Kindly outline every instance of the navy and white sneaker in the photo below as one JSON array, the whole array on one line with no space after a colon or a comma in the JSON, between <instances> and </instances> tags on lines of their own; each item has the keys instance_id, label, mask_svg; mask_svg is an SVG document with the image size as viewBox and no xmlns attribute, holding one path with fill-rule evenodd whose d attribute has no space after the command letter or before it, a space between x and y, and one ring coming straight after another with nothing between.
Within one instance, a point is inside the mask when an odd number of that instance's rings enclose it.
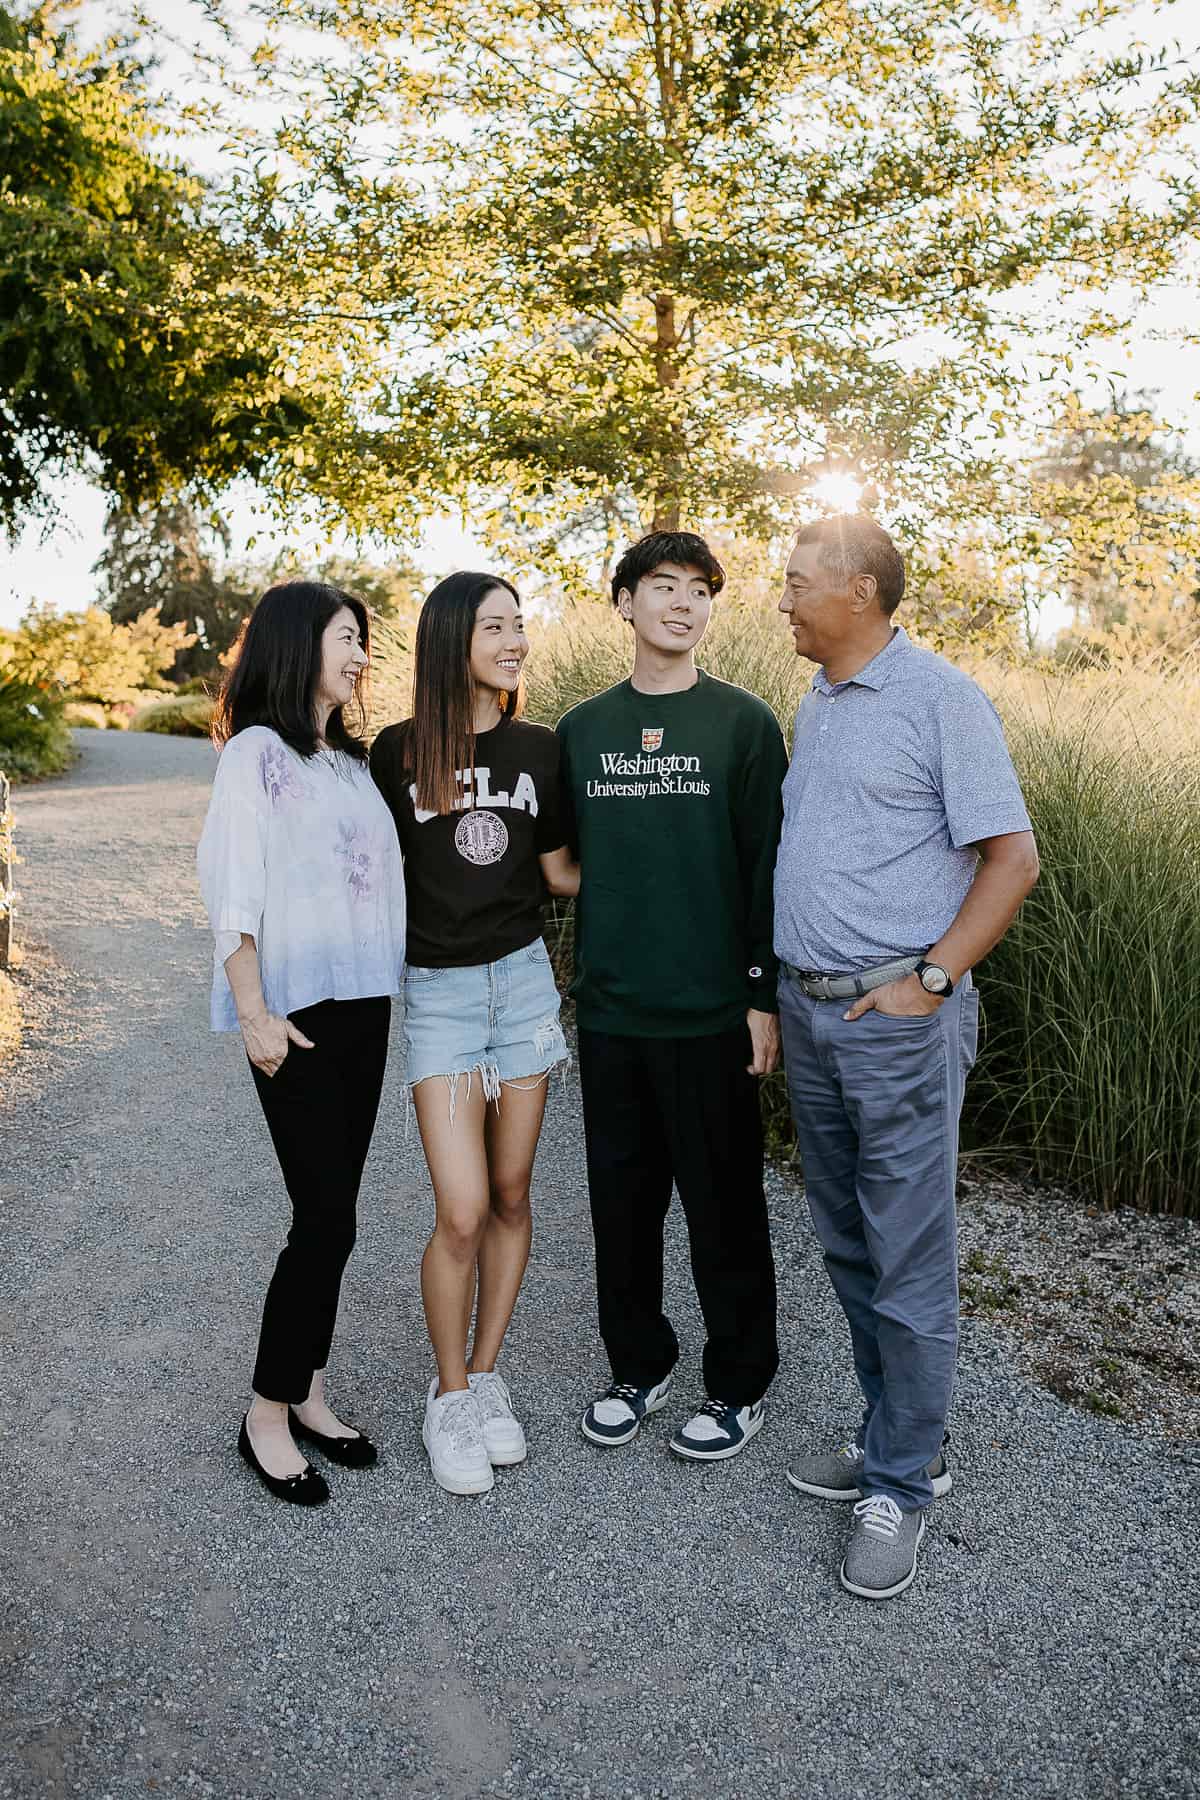
<instances>
[{"instance_id":1,"label":"navy and white sneaker","mask_svg":"<svg viewBox=\"0 0 1200 1800\"><path fill-rule=\"evenodd\" d=\"M624 1445L636 1435L644 1418L664 1406L669 1395L672 1377L669 1373L663 1381L653 1387L641 1387L624 1383L614 1383L591 1403L582 1417L581 1428L584 1436L594 1443L607 1446Z\"/></svg>"},{"instance_id":2,"label":"navy and white sneaker","mask_svg":"<svg viewBox=\"0 0 1200 1800\"><path fill-rule=\"evenodd\" d=\"M670 1449L682 1457L697 1460L721 1460L737 1455L763 1425L765 1403L761 1401L739 1407L709 1398L695 1415L678 1430L670 1441Z\"/></svg>"}]
</instances>

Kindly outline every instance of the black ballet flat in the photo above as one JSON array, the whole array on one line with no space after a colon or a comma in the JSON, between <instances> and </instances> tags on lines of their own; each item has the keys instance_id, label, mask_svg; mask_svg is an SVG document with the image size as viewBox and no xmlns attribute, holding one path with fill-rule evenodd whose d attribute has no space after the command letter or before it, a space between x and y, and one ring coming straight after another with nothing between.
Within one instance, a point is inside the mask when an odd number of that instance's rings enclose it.
<instances>
[{"instance_id":1,"label":"black ballet flat","mask_svg":"<svg viewBox=\"0 0 1200 1800\"><path fill-rule=\"evenodd\" d=\"M256 1457L250 1440L245 1416L240 1427L237 1449L265 1486L272 1494L288 1503L305 1506L316 1506L325 1503L329 1497L329 1489L323 1476L308 1466L300 1474L287 1478L278 1478L269 1474Z\"/></svg>"},{"instance_id":2,"label":"black ballet flat","mask_svg":"<svg viewBox=\"0 0 1200 1800\"><path fill-rule=\"evenodd\" d=\"M364 1468L376 1464L378 1451L372 1442L361 1432L355 1437L323 1435L306 1426L293 1409L289 1406L289 1423L293 1436L311 1443L332 1462L351 1468Z\"/></svg>"}]
</instances>

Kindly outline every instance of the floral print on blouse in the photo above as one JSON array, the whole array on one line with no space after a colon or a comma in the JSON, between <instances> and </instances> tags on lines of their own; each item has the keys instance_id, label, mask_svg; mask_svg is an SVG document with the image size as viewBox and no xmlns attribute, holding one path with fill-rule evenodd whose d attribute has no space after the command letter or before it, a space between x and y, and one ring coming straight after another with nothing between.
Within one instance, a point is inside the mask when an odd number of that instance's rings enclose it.
<instances>
[{"instance_id":1,"label":"floral print on blouse","mask_svg":"<svg viewBox=\"0 0 1200 1800\"><path fill-rule=\"evenodd\" d=\"M281 1016L324 999L353 999L395 994L402 991L405 943L405 899L401 856L392 815L376 789L366 765L329 751L302 759L270 728L255 726L235 735L221 752L197 860L201 888L215 938L211 1017L214 1031L237 1030L239 1021L223 963L248 933L256 941L266 1007Z\"/></svg>"}]
</instances>

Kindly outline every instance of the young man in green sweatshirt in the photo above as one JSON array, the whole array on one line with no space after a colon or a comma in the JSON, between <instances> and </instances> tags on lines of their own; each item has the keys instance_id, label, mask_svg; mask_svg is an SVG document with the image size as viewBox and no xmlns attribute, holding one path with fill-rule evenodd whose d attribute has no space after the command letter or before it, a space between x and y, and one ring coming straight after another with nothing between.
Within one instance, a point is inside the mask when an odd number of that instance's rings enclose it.
<instances>
[{"instance_id":1,"label":"young man in green sweatshirt","mask_svg":"<svg viewBox=\"0 0 1200 1800\"><path fill-rule=\"evenodd\" d=\"M761 699L698 670L694 657L725 574L703 539L680 531L647 535L624 553L612 580L612 602L633 630L633 676L567 712L558 727L566 792L583 878L577 910L575 999L601 1334L610 1360L613 1383L585 1410L581 1429L592 1442L616 1446L634 1438L644 1417L666 1404L679 1346L663 1307L663 1230L674 1182L685 1210L696 1289L706 1325L704 1405L676 1431L670 1447L683 1457L713 1461L737 1454L762 1425L764 1394L778 1367L775 1278L764 1193L757 1079L777 1064L776 965L772 950L772 886L787 757L779 725Z\"/></svg>"}]
</instances>

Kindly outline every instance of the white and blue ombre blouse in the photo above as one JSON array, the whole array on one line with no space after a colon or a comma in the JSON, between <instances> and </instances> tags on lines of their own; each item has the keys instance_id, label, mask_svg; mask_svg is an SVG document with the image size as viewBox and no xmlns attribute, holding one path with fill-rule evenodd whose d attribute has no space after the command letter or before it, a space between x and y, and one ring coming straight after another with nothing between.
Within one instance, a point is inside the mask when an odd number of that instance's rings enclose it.
<instances>
[{"instance_id":1,"label":"white and blue ombre blouse","mask_svg":"<svg viewBox=\"0 0 1200 1800\"><path fill-rule=\"evenodd\" d=\"M223 965L246 933L255 938L266 1007L281 1016L326 999L354 999L397 994L402 990L405 949L405 896L401 856L393 818L364 764L328 750L302 759L270 728L255 725L237 734L222 749L197 857L200 885L215 938L211 1020L215 1032L238 1029L236 1007Z\"/></svg>"}]
</instances>

